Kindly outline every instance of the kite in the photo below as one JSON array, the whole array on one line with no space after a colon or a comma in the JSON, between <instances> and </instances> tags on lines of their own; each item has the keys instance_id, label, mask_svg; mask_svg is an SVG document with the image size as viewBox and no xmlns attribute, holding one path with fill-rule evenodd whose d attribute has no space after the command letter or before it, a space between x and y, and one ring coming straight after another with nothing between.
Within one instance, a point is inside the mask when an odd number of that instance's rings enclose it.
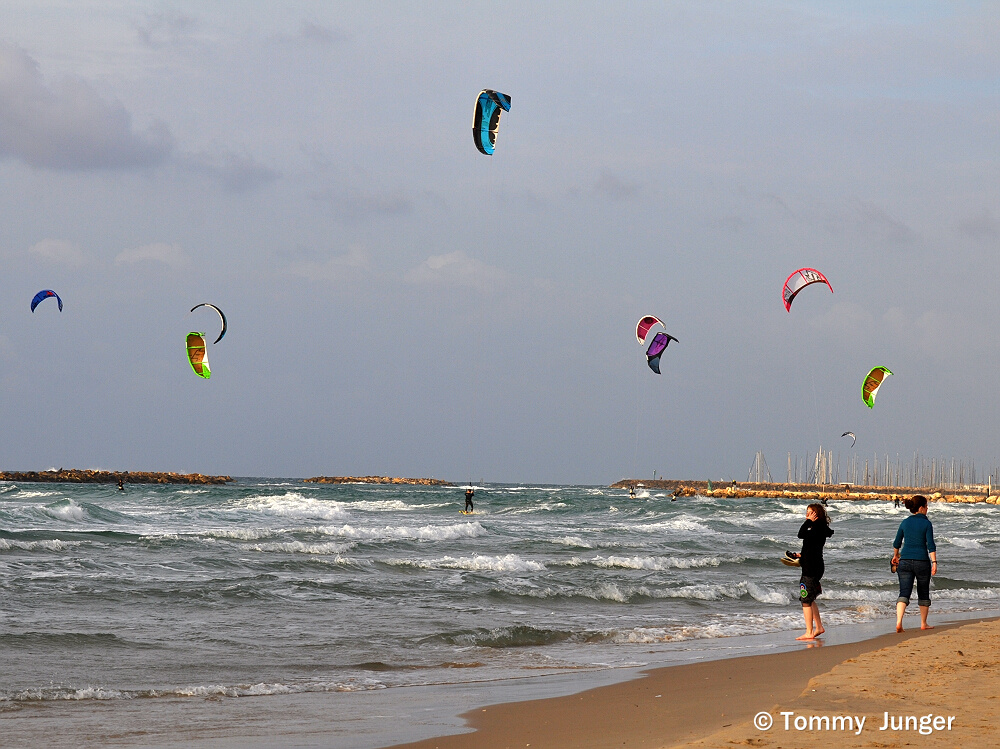
<instances>
[{"instance_id":1,"label":"kite","mask_svg":"<svg viewBox=\"0 0 1000 749\"><path fill-rule=\"evenodd\" d=\"M662 332L658 332L654 337L646 353L648 366L657 374L661 374L659 366L661 356L669 344L670 340L677 341L674 337Z\"/></svg>"},{"instance_id":2,"label":"kite","mask_svg":"<svg viewBox=\"0 0 1000 749\"><path fill-rule=\"evenodd\" d=\"M849 431L842 433L842 437L850 436L852 439L852 448L856 442L856 437L854 433Z\"/></svg>"},{"instance_id":3,"label":"kite","mask_svg":"<svg viewBox=\"0 0 1000 749\"><path fill-rule=\"evenodd\" d=\"M211 375L207 353L206 344L203 332L189 332L187 335L187 352L190 365L195 374L205 379L209 379Z\"/></svg>"},{"instance_id":4,"label":"kite","mask_svg":"<svg viewBox=\"0 0 1000 749\"><path fill-rule=\"evenodd\" d=\"M795 271L789 276L784 285L782 294L784 303L786 310L790 312L790 308L795 297L802 289L809 285L816 283L825 283L833 293L832 286L824 275L817 270L810 268L802 268Z\"/></svg>"},{"instance_id":5,"label":"kite","mask_svg":"<svg viewBox=\"0 0 1000 749\"><path fill-rule=\"evenodd\" d=\"M58 303L58 308L60 312L63 310L63 302L55 291L47 289L38 292L33 298L30 305L31 312L33 313L40 302L49 297L54 297Z\"/></svg>"},{"instance_id":6,"label":"kite","mask_svg":"<svg viewBox=\"0 0 1000 749\"><path fill-rule=\"evenodd\" d=\"M879 366L872 369L868 374L864 381L862 389L862 399L869 408L873 408L876 395L885 377L885 376L894 374L888 368Z\"/></svg>"},{"instance_id":7,"label":"kite","mask_svg":"<svg viewBox=\"0 0 1000 749\"><path fill-rule=\"evenodd\" d=\"M636 326L636 336L639 343L641 344L645 343L646 338L650 330L653 326L658 324L662 326L664 325L659 319L651 315L642 317Z\"/></svg>"},{"instance_id":8,"label":"kite","mask_svg":"<svg viewBox=\"0 0 1000 749\"><path fill-rule=\"evenodd\" d=\"M227 322L226 317L222 310L213 304L207 303L202 303L191 308L190 312L193 312L200 307L206 306L215 310L220 316L222 323L222 329L217 339L212 343L217 344L223 338L227 331Z\"/></svg>"},{"instance_id":9,"label":"kite","mask_svg":"<svg viewBox=\"0 0 1000 749\"><path fill-rule=\"evenodd\" d=\"M475 144L479 151L485 155L490 155L494 153L500 118L502 111L510 112L511 96L487 89L481 91L477 99L474 116L473 133Z\"/></svg>"}]
</instances>

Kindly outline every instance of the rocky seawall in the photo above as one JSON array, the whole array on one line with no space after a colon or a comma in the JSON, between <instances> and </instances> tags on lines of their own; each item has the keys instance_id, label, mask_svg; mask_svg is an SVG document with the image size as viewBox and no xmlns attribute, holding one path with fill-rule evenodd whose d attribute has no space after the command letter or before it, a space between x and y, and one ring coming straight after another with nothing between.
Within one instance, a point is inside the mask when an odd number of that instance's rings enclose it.
<instances>
[{"instance_id":1,"label":"rocky seawall","mask_svg":"<svg viewBox=\"0 0 1000 749\"><path fill-rule=\"evenodd\" d=\"M613 484L610 488L627 489L631 486L648 490L669 491L677 498L696 496L737 498L776 497L814 501L844 501L848 500L883 501L904 500L909 497L919 494L926 496L928 500L953 503L977 503L1000 504L1000 496L988 494L985 487L980 490L943 490L932 487L857 487L845 484L829 485L816 485L742 482L735 485L702 481L664 480L634 480L624 479Z\"/></svg>"},{"instance_id":2,"label":"rocky seawall","mask_svg":"<svg viewBox=\"0 0 1000 749\"><path fill-rule=\"evenodd\" d=\"M430 478L406 478L382 476L364 476L360 477L344 476L320 476L304 479L308 483L341 484L359 483L378 484L426 485L431 486L455 486L452 482Z\"/></svg>"},{"instance_id":3,"label":"rocky seawall","mask_svg":"<svg viewBox=\"0 0 1000 749\"><path fill-rule=\"evenodd\" d=\"M0 481L60 483L116 483L120 480L126 483L137 484L224 484L233 480L228 476L208 476L200 474L181 474L170 472L97 471L93 470L61 469L56 471L28 472L18 472L10 471L0 472Z\"/></svg>"}]
</instances>

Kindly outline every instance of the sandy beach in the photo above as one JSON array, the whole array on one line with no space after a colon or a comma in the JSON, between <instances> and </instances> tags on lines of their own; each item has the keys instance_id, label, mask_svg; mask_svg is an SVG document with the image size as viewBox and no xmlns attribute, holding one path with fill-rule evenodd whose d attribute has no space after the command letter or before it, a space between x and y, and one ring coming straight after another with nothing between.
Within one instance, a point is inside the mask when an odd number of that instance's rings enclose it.
<instances>
[{"instance_id":1,"label":"sandy beach","mask_svg":"<svg viewBox=\"0 0 1000 749\"><path fill-rule=\"evenodd\" d=\"M495 749L532 746L550 749L630 747L817 747L995 747L1000 710L1000 670L1000 619L961 625L944 626L925 632L914 629L861 642L658 669L648 672L645 678L564 697L487 707L464 716L476 732L399 745L396 749ZM752 721L763 711L774 721L769 730L760 730Z\"/></svg>"}]
</instances>

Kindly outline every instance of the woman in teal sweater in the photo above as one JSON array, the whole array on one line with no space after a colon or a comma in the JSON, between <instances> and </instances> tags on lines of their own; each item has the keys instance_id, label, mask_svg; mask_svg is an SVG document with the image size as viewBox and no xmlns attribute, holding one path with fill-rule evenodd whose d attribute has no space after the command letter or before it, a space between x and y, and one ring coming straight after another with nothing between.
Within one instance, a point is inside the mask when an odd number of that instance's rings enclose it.
<instances>
[{"instance_id":1,"label":"woman in teal sweater","mask_svg":"<svg viewBox=\"0 0 1000 749\"><path fill-rule=\"evenodd\" d=\"M893 543L894 552L891 563L898 573L900 592L897 601L897 615L896 632L903 632L903 617L916 580L922 629L933 629L926 621L931 603L929 594L930 578L937 572L936 549L933 536L933 526L927 518L927 500L924 496L918 495L903 502L912 514L901 523Z\"/></svg>"}]
</instances>

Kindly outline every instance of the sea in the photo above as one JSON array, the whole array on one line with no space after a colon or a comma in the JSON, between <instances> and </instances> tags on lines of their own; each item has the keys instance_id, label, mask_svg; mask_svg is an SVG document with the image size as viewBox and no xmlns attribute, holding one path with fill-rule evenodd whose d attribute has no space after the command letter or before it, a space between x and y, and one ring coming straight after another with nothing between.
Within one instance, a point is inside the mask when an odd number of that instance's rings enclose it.
<instances>
[{"instance_id":1,"label":"sea","mask_svg":"<svg viewBox=\"0 0 1000 749\"><path fill-rule=\"evenodd\" d=\"M372 699L405 702L411 694L457 694L488 685L551 677L564 688L585 673L597 678L663 661L666 655L765 639L792 643L804 625L797 597L798 571L779 563L785 550L797 550L807 502L784 499L679 498L644 489L635 497L607 487L487 484L475 487L475 514L463 515L464 487L309 483L291 479L242 478L226 486L128 485L123 493L108 485L0 483L0 722L31 714L48 726L127 703L132 723L150 719L197 702L210 737L210 716L228 703L267 712L290 695L320 696L324 711L371 709ZM826 544L821 610L826 627L868 625L888 632L897 598L897 579L889 570L892 540L906 510L881 501L831 502L834 535ZM971 615L1000 609L1000 510L993 505L932 503L928 515L934 525L941 567L932 584L932 617ZM330 746L377 746L390 742L378 722L344 724ZM413 737L394 720L395 738Z\"/></svg>"}]
</instances>

